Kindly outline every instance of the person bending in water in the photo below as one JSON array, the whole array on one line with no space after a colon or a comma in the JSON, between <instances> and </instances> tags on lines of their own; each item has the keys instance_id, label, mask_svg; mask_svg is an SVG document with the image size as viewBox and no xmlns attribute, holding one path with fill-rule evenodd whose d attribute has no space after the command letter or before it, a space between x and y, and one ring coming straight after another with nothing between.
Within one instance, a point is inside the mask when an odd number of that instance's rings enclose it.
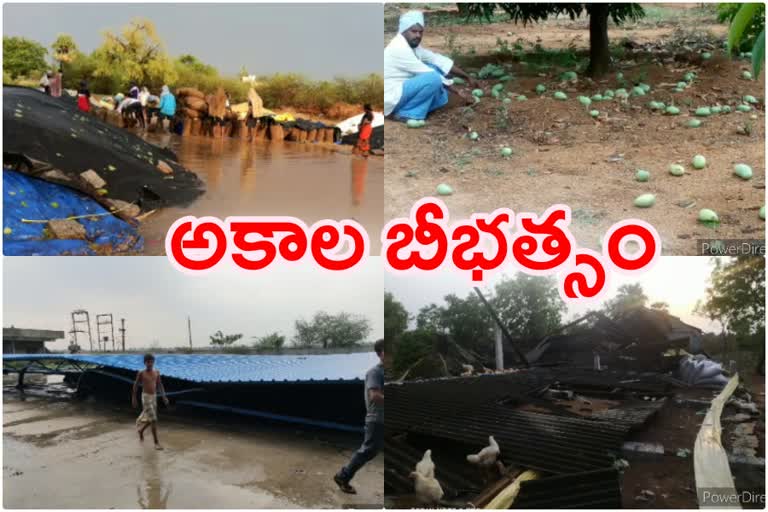
<instances>
[{"instance_id":1,"label":"person bending in water","mask_svg":"<svg viewBox=\"0 0 768 512\"><path fill-rule=\"evenodd\" d=\"M157 391L159 388L163 401L167 407L168 401L161 379L159 371L154 368L155 357L151 354L145 354L144 359L145 369L138 372L132 390L132 405L135 409L138 406L136 398L137 390L141 384L142 390L142 411L136 422L140 440L143 442L144 438L144 431L149 427L151 427L155 448L159 450L163 449L159 442L156 428L157 420Z\"/></svg>"}]
</instances>

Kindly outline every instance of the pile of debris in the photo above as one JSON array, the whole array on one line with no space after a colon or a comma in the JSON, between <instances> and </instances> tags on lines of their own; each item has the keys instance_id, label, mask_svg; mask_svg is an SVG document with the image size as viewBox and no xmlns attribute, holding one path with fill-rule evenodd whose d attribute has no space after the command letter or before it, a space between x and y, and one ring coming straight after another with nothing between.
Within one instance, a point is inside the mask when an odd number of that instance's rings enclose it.
<instances>
[{"instance_id":1,"label":"pile of debris","mask_svg":"<svg viewBox=\"0 0 768 512\"><path fill-rule=\"evenodd\" d=\"M499 498L505 506L533 506L550 508L587 506L593 508L621 506L618 482L621 465L617 463L624 441L632 430L642 427L664 406L671 384L660 382L653 376L636 376L630 380L621 375L584 370L533 368L511 372L460 378L436 379L387 384L385 392L388 398L387 427L385 442L385 490L398 506L414 500L423 505L466 506L482 507ZM427 449L435 467L434 479L442 489L441 497L431 500L420 489L421 477L411 474ZM589 388L598 389L594 382L604 378L600 393L582 394L565 388L588 392ZM546 486L557 486L563 493L545 493ZM620 384L621 380L632 381L626 388ZM585 494L576 490L586 488L592 490ZM483 461L489 451L496 455ZM651 393L655 400L642 400ZM504 494L511 486L518 490ZM531 481L523 484L520 478Z\"/></svg>"},{"instance_id":2,"label":"pile of debris","mask_svg":"<svg viewBox=\"0 0 768 512\"><path fill-rule=\"evenodd\" d=\"M676 465L680 478L689 481L703 479L698 468L721 452L719 420L723 401L731 397L739 378L701 352L702 331L665 312L636 307L612 319L594 312L533 343L512 339L489 306L507 342L503 356L511 355L518 366L504 371L501 343L497 337L496 363L500 369L494 372L485 369L481 358L452 342L448 336L396 382L387 383L387 428L385 436L385 492L390 506L397 508L424 506L503 508L622 508L625 494L634 502L661 504L675 492L660 492L652 476L632 466L637 457L649 457L658 467L676 466L669 461L690 460L685 466ZM756 423L747 421L760 411L743 390L726 405L745 410L723 421L739 421L738 426L727 431L732 446L731 455L764 467L764 460L755 456L760 444ZM444 377L406 381L409 372L425 374L424 361L442 361ZM624 490L624 473L632 472L632 481L656 485L652 488ZM464 361L460 378L455 362L480 359L483 374L474 376L475 366ZM699 413L706 418L700 432L697 427L679 432L700 419ZM688 509L700 504L687 497L678 502ZM722 480L732 479L726 463ZM700 439L706 439L711 445L700 449ZM691 404L700 410L695 412L685 409ZM578 326L588 318L592 325ZM713 389L721 392L713 401ZM690 459L696 460L696 476Z\"/></svg>"}]
</instances>

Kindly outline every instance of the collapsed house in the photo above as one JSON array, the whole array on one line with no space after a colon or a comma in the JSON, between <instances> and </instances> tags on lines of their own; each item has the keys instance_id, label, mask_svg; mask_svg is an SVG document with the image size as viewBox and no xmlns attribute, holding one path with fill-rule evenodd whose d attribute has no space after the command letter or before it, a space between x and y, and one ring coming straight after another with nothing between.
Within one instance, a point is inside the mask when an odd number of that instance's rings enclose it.
<instances>
[{"instance_id":1,"label":"collapsed house","mask_svg":"<svg viewBox=\"0 0 768 512\"><path fill-rule=\"evenodd\" d=\"M388 506L401 508L430 506L486 508L692 508L704 505L696 490L709 475L701 467L716 466L711 461L718 456L731 463L714 476L723 489L754 489L764 470L764 404L759 407L745 388L736 386L739 380L702 354L693 356L687 351L700 348L701 331L668 314L643 308L631 311L614 320L592 314L590 327L575 325L524 346L524 361L510 345L516 341L508 339L504 355L515 362L515 368L476 375L399 381L386 383L387 409L385 440L385 492ZM416 467L430 457L442 494L427 494ZM486 466L468 461L468 455L492 451L495 442L499 456ZM698 448L703 437L723 453ZM712 399L721 393L723 424ZM717 434L699 432L715 421ZM695 373L705 380L689 378Z\"/></svg>"},{"instance_id":2,"label":"collapsed house","mask_svg":"<svg viewBox=\"0 0 768 512\"><path fill-rule=\"evenodd\" d=\"M530 347L526 354L528 361L540 365L567 364L581 366L592 366L599 363L611 367L670 369L676 365L680 350L697 354L701 349L702 330L683 322L678 318L663 311L639 307L626 311L613 320L600 313L591 313L574 321ZM584 328L579 325L588 320L592 321L592 326ZM505 355L512 355L512 348L505 348Z\"/></svg>"}]
</instances>

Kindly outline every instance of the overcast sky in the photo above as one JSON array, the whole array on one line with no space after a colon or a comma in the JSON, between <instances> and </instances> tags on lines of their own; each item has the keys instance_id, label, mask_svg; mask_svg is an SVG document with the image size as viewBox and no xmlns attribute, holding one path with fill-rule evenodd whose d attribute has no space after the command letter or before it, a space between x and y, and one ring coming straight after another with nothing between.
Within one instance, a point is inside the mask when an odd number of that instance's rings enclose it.
<instances>
[{"instance_id":1,"label":"overcast sky","mask_svg":"<svg viewBox=\"0 0 768 512\"><path fill-rule=\"evenodd\" d=\"M366 264L352 270L334 274L309 265L292 270L281 266L270 267L268 271L247 273L223 269L204 276L188 276L174 269L165 257L5 257L3 263L3 326L70 331L70 312L76 309L89 310L95 340L95 315L112 312L116 323L126 318L126 347L142 348L156 343L160 346L187 346L187 315L191 315L193 343L197 346L209 345L209 335L220 329L226 334L243 333L243 342L252 343L251 337L278 331L291 338L294 333L294 321L300 318L310 319L316 311L323 310L330 313L347 312L362 315L369 319L373 328L369 342L383 337L383 269L378 257L369 258ZM48 344L53 349L66 349L67 341Z\"/></svg>"},{"instance_id":2,"label":"overcast sky","mask_svg":"<svg viewBox=\"0 0 768 512\"><path fill-rule=\"evenodd\" d=\"M81 50L89 53L101 44L104 30L118 31L133 18L144 17L153 21L171 56L191 54L216 67L225 75L235 75L244 64L250 73L260 75L281 72L297 72L316 79L328 79L337 76L354 77L365 74L382 72L381 49L383 45L383 8L381 4L128 4L7 4L3 4L3 30L5 36L22 36L38 41L48 48L60 32L72 35Z\"/></svg>"},{"instance_id":3,"label":"overcast sky","mask_svg":"<svg viewBox=\"0 0 768 512\"><path fill-rule=\"evenodd\" d=\"M704 257L662 257L653 269L641 275L631 278L614 274L610 277L611 281L606 298L611 298L622 284L640 282L650 303L658 301L667 302L670 306L670 313L681 318L685 322L706 330L715 330L719 333L720 325L711 323L708 319L692 314L696 301L704 298L707 282L713 267L711 259ZM444 272L403 276L385 273L385 290L393 293L396 299L402 303L411 315L415 315L420 308L431 303L442 304L444 295L453 293L461 297L473 292L471 282L461 273L444 271ZM566 318L573 319L590 309L594 309L601 304L590 304L580 303L569 306L566 314ZM495 283L513 273L498 273L480 290L492 290Z\"/></svg>"}]
</instances>

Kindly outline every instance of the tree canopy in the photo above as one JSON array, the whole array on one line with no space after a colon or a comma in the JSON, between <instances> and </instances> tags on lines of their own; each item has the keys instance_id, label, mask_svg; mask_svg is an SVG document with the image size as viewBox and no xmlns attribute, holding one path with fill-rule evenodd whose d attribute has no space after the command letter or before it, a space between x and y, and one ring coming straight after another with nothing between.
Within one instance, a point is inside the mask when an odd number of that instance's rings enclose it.
<instances>
[{"instance_id":1,"label":"tree canopy","mask_svg":"<svg viewBox=\"0 0 768 512\"><path fill-rule=\"evenodd\" d=\"M227 335L223 334L221 330L220 330L215 333L209 337L212 345L224 347L231 345L242 338L244 336L241 334L231 334Z\"/></svg>"},{"instance_id":2,"label":"tree canopy","mask_svg":"<svg viewBox=\"0 0 768 512\"><path fill-rule=\"evenodd\" d=\"M256 338L254 345L255 348L265 350L278 350L282 349L284 345L286 340L285 336L278 333L278 332L275 332Z\"/></svg>"},{"instance_id":3,"label":"tree canopy","mask_svg":"<svg viewBox=\"0 0 768 512\"><path fill-rule=\"evenodd\" d=\"M621 24L629 20L637 20L645 15L643 8L637 3L492 3L462 3L458 4L459 11L468 17L482 17L490 19L497 7L506 12L514 22L524 24L541 22L551 17L565 15L572 19L576 19L583 14L589 15L590 33L590 61L587 73L598 77L610 69L610 59L608 33L608 21L609 17L616 25Z\"/></svg>"},{"instance_id":4,"label":"tree canopy","mask_svg":"<svg viewBox=\"0 0 768 512\"><path fill-rule=\"evenodd\" d=\"M337 347L349 347L363 342L371 333L370 321L364 317L343 312L334 315L321 311L315 314L312 320L308 321L302 319L295 322L296 334L294 338L294 343L299 346L328 348Z\"/></svg>"},{"instance_id":5,"label":"tree canopy","mask_svg":"<svg viewBox=\"0 0 768 512\"><path fill-rule=\"evenodd\" d=\"M21 76L29 77L36 73L43 73L48 67L45 58L47 54L47 50L37 42L21 37L11 37L3 36L3 71L8 74L10 78L15 79Z\"/></svg>"},{"instance_id":6,"label":"tree canopy","mask_svg":"<svg viewBox=\"0 0 768 512\"><path fill-rule=\"evenodd\" d=\"M394 298L393 294L389 292L385 292L384 301L384 339L391 343L393 341L398 339L407 329L409 316L404 306Z\"/></svg>"},{"instance_id":7,"label":"tree canopy","mask_svg":"<svg viewBox=\"0 0 768 512\"><path fill-rule=\"evenodd\" d=\"M165 83L173 82L177 79L176 71L172 62L165 52L163 43L157 32L152 21L145 19L134 19L118 33L108 31L104 32L104 43L95 51L93 56L96 64L95 71L95 76L108 76L114 73L116 69L121 70L129 80L148 85L156 88Z\"/></svg>"},{"instance_id":8,"label":"tree canopy","mask_svg":"<svg viewBox=\"0 0 768 512\"><path fill-rule=\"evenodd\" d=\"M740 344L763 344L765 337L765 258L744 256L732 259L713 258L714 267L706 293L706 298L698 307L699 311L712 320L720 322L727 334L735 336Z\"/></svg>"},{"instance_id":9,"label":"tree canopy","mask_svg":"<svg viewBox=\"0 0 768 512\"><path fill-rule=\"evenodd\" d=\"M517 273L514 278L504 280L496 285L492 303L511 335L525 339L533 339L542 337L561 326L562 316L567 308L559 295L555 278L551 277L533 276L522 273Z\"/></svg>"},{"instance_id":10,"label":"tree canopy","mask_svg":"<svg viewBox=\"0 0 768 512\"><path fill-rule=\"evenodd\" d=\"M72 62L74 60L79 56L79 50L72 36L65 34L59 34L57 38L51 46L52 56L57 62L64 63Z\"/></svg>"},{"instance_id":11,"label":"tree canopy","mask_svg":"<svg viewBox=\"0 0 768 512\"><path fill-rule=\"evenodd\" d=\"M623 313L632 309L646 306L649 300L644 291L640 283L626 284L619 287L616 295L605 303L604 310L606 315L614 319L619 317Z\"/></svg>"}]
</instances>

